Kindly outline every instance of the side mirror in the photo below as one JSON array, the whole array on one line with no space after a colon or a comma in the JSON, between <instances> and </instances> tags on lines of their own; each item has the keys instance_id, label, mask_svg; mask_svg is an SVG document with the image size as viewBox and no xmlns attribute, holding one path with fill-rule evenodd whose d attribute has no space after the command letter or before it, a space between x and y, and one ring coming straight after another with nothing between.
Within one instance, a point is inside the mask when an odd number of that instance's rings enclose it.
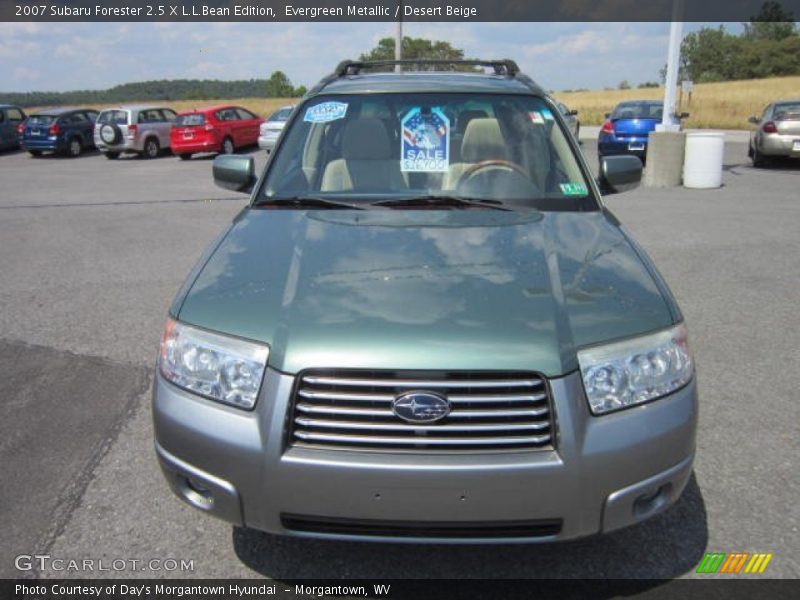
<instances>
[{"instance_id":1,"label":"side mirror","mask_svg":"<svg viewBox=\"0 0 800 600\"><path fill-rule=\"evenodd\" d=\"M608 119L610 118L611 114L612 113L605 113L605 118Z\"/></svg>"},{"instance_id":2,"label":"side mirror","mask_svg":"<svg viewBox=\"0 0 800 600\"><path fill-rule=\"evenodd\" d=\"M751 116L747 119L749 123L757 125L760 121L758 117L756 116Z\"/></svg>"},{"instance_id":3,"label":"side mirror","mask_svg":"<svg viewBox=\"0 0 800 600\"><path fill-rule=\"evenodd\" d=\"M620 193L636 188L641 182L643 167L641 160L637 156L620 155L618 156L607 156L602 158L600 166L600 175L598 179L598 183L603 193Z\"/></svg>"},{"instance_id":4,"label":"side mirror","mask_svg":"<svg viewBox=\"0 0 800 600\"><path fill-rule=\"evenodd\" d=\"M569 113L566 113L570 116L577 116L579 113L579 111L574 109L567 112Z\"/></svg>"},{"instance_id":5,"label":"side mirror","mask_svg":"<svg viewBox=\"0 0 800 600\"><path fill-rule=\"evenodd\" d=\"M681 120L689 118L690 114L691 113L686 112L682 112L677 115L679 120Z\"/></svg>"},{"instance_id":6,"label":"side mirror","mask_svg":"<svg viewBox=\"0 0 800 600\"><path fill-rule=\"evenodd\" d=\"M240 192L247 193L251 192L257 180L255 173L255 163L253 157L230 155L220 155L215 158L213 164L213 178L216 185L225 189Z\"/></svg>"}]
</instances>

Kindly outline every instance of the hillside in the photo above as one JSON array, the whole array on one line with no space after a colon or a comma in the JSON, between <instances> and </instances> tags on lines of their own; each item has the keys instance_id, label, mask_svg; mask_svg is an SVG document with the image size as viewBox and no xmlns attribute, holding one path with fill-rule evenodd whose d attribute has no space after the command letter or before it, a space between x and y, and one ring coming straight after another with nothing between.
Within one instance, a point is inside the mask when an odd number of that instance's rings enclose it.
<instances>
[{"instance_id":1,"label":"hillside","mask_svg":"<svg viewBox=\"0 0 800 600\"><path fill-rule=\"evenodd\" d=\"M800 76L788 77L696 84L692 95L691 104L687 106L687 96L683 98L682 111L689 112L691 116L685 122L686 128L748 129L747 118L752 115L760 115L766 105L775 100L800 97ZM578 110L581 123L585 125L599 125L603 123L605 113L610 112L617 103L623 100L640 99L663 99L664 87L640 89L554 93L555 97L571 108Z\"/></svg>"}]
</instances>

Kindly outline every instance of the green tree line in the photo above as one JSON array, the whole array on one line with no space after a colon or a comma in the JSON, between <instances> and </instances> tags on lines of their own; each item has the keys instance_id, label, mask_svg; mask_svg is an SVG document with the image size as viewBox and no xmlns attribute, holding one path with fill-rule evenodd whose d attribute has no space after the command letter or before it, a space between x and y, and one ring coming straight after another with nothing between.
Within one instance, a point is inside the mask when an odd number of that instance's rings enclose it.
<instances>
[{"instance_id":1,"label":"green tree line","mask_svg":"<svg viewBox=\"0 0 800 600\"><path fill-rule=\"evenodd\" d=\"M800 74L800 36L791 14L785 12L779 3L769 1L764 3L760 14L744 24L743 32L738 35L728 32L723 25L716 27L704 27L687 35L681 43L680 78L700 82L711 82L796 75Z\"/></svg>"},{"instance_id":2,"label":"green tree line","mask_svg":"<svg viewBox=\"0 0 800 600\"><path fill-rule=\"evenodd\" d=\"M267 79L256 79L229 81L213 80L168 80L148 81L123 84L104 90L79 90L63 92L22 92L0 93L0 102L19 105L24 107L35 106L53 106L95 104L113 104L146 101L202 100L256 97L301 97L306 91L304 86L294 87L288 77L281 71L276 71Z\"/></svg>"}]
</instances>

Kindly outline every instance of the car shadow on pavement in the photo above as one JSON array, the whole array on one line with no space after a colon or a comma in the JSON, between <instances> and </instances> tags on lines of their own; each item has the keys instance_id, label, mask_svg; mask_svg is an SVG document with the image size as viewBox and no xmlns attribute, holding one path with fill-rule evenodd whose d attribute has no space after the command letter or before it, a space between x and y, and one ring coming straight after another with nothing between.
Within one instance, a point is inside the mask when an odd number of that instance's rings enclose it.
<instances>
[{"instance_id":1,"label":"car shadow on pavement","mask_svg":"<svg viewBox=\"0 0 800 600\"><path fill-rule=\"evenodd\" d=\"M559 579L672 579L694 569L704 555L708 538L705 504L694 473L680 500L666 512L644 523L602 536L595 536L577 541L546 544L512 545L419 545L322 541L276 536L235 526L232 537L235 553L246 566L267 577L280 580L311 579L351 579L360 578L383 579L522 579L550 578ZM660 585L657 580L645 587Z\"/></svg>"}]
</instances>

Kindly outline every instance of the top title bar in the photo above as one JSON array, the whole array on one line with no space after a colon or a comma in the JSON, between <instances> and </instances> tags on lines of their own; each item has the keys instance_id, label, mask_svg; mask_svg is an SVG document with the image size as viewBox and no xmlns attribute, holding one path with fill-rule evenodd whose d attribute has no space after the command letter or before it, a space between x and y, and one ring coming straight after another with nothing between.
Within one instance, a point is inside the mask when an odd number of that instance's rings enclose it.
<instances>
[{"instance_id":1,"label":"top title bar","mask_svg":"<svg viewBox=\"0 0 800 600\"><path fill-rule=\"evenodd\" d=\"M402 0L205 0L0 0L0 21L11 22L51 21L70 22L112 21L137 22L220 22L224 21L281 22L328 22L423 21L574 22L660 22L673 21L696 22L720 22L747 21L762 14L775 15L775 4L794 20L800 19L800 0L624 0Z\"/></svg>"}]
</instances>

